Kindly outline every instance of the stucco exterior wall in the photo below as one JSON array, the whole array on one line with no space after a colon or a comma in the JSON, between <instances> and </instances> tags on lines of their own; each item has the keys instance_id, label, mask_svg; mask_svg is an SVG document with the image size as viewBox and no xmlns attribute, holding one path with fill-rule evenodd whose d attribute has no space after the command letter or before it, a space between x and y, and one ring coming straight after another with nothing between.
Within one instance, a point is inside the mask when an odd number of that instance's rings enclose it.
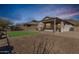
<instances>
[{"instance_id":1,"label":"stucco exterior wall","mask_svg":"<svg viewBox=\"0 0 79 59\"><path fill-rule=\"evenodd\" d=\"M74 28L74 26L69 24L65 24L63 30L63 32L70 31L71 28Z\"/></svg>"}]
</instances>

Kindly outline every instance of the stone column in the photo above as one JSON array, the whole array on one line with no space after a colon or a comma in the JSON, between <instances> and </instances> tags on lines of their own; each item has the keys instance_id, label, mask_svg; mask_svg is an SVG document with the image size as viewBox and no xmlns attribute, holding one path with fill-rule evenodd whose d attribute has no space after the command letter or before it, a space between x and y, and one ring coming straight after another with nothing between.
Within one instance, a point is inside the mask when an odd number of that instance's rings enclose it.
<instances>
[{"instance_id":1,"label":"stone column","mask_svg":"<svg viewBox=\"0 0 79 59\"><path fill-rule=\"evenodd\" d=\"M65 22L61 21L61 32L64 32L64 23Z\"/></svg>"},{"instance_id":2,"label":"stone column","mask_svg":"<svg viewBox=\"0 0 79 59\"><path fill-rule=\"evenodd\" d=\"M53 32L56 32L56 19L54 19L54 28Z\"/></svg>"}]
</instances>

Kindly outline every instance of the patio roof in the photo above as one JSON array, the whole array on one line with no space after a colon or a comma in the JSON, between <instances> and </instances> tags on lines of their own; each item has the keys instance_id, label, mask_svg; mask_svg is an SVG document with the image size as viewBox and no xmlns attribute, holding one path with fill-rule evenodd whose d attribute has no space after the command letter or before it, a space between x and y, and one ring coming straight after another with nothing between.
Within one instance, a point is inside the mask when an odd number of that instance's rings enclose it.
<instances>
[{"instance_id":1,"label":"patio roof","mask_svg":"<svg viewBox=\"0 0 79 59\"><path fill-rule=\"evenodd\" d=\"M40 21L46 23L52 22L52 24L55 19L57 24L58 23L62 21L69 24L76 25L76 24L73 20L73 22L67 19L65 20L66 19L61 19L57 17L52 17L46 16L48 17L42 18L44 19Z\"/></svg>"}]
</instances>

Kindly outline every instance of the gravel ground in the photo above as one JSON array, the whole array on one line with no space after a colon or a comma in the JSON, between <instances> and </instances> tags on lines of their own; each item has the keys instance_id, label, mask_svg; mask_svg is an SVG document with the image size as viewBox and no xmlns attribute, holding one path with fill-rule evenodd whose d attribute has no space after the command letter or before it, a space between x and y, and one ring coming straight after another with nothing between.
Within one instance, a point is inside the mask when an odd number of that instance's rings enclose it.
<instances>
[{"instance_id":1,"label":"gravel ground","mask_svg":"<svg viewBox=\"0 0 79 59\"><path fill-rule=\"evenodd\" d=\"M12 37L9 38L11 46L13 46L13 51L17 54L74 54L79 53L79 36L78 38L79 33L77 32L69 32L59 33L45 32L40 32L40 34L36 36L28 36L20 37L10 38Z\"/></svg>"}]
</instances>

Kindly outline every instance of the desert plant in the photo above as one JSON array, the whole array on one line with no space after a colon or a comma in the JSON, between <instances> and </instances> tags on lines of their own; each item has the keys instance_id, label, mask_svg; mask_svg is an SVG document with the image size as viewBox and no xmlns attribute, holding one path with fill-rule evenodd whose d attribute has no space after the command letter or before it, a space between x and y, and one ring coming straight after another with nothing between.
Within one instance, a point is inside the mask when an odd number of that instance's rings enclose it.
<instances>
[{"instance_id":1,"label":"desert plant","mask_svg":"<svg viewBox=\"0 0 79 59\"><path fill-rule=\"evenodd\" d=\"M9 26L10 25L14 24L9 20L8 20L5 18L0 18L0 27L4 28Z\"/></svg>"}]
</instances>

